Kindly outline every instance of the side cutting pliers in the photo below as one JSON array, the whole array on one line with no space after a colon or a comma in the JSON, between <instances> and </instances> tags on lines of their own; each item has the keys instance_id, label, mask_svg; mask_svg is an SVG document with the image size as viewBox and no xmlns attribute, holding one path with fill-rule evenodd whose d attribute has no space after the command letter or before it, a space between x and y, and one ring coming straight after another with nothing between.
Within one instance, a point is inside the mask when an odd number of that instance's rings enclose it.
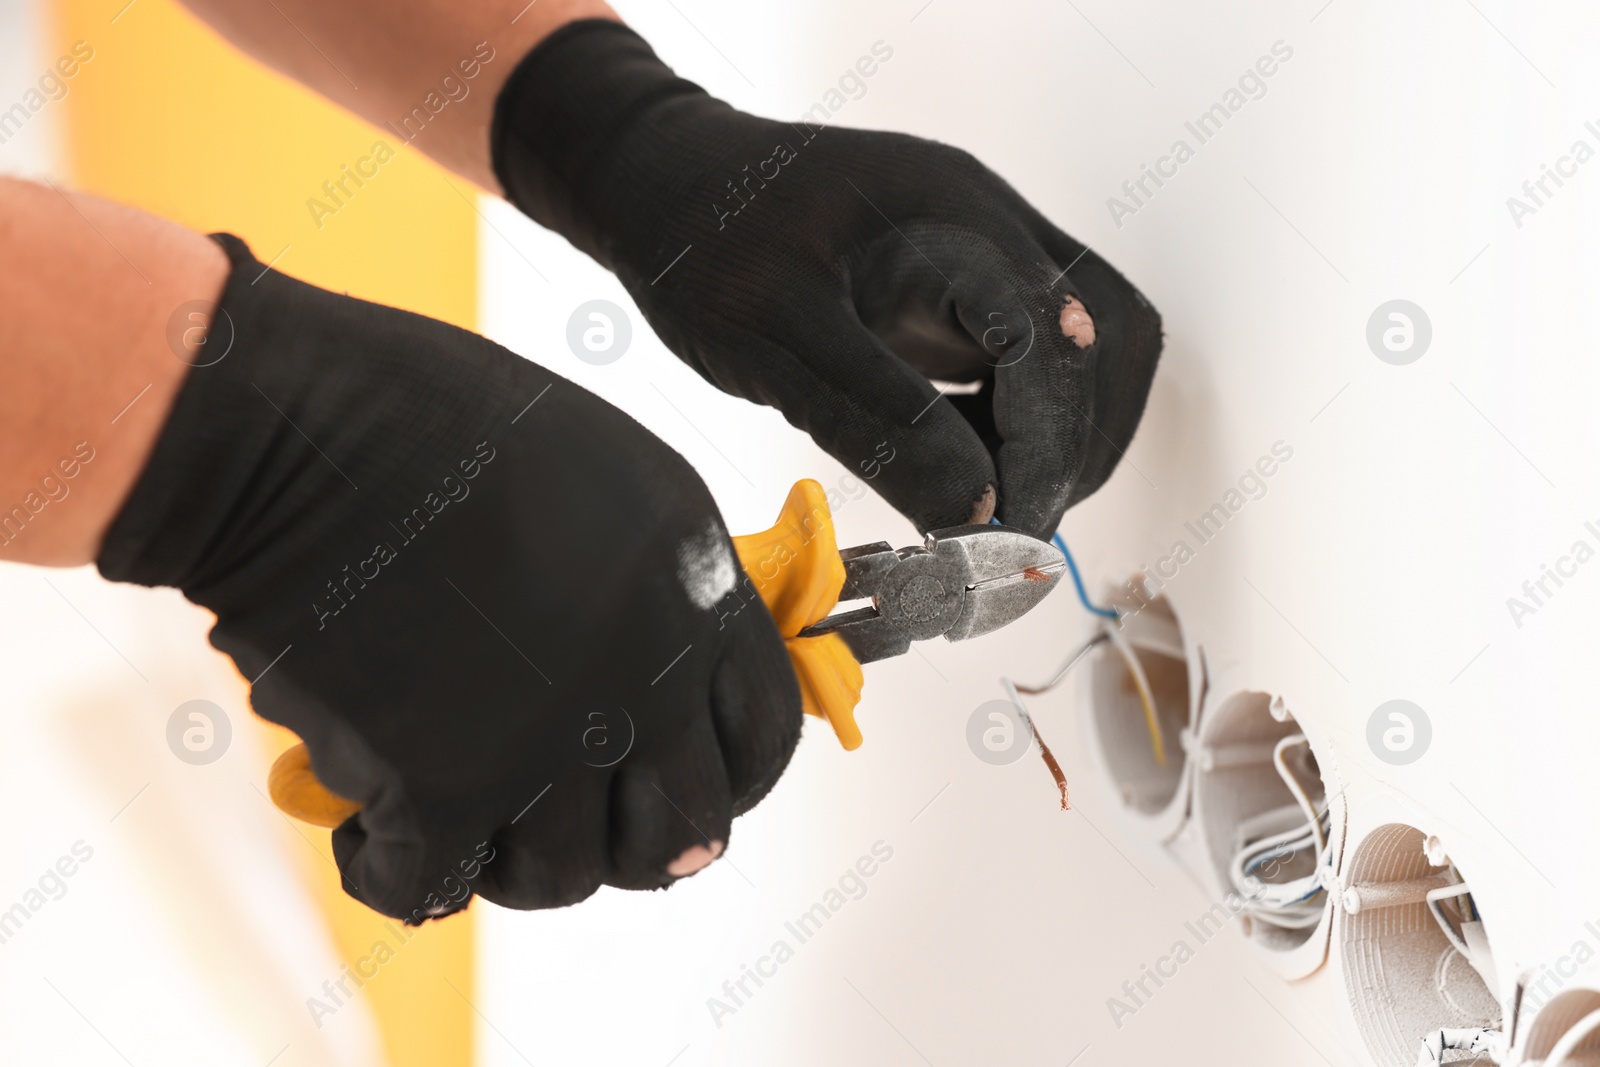
<instances>
[{"instance_id":1,"label":"side cutting pliers","mask_svg":"<svg viewBox=\"0 0 1600 1067\"><path fill-rule=\"evenodd\" d=\"M778 625L798 680L805 712L828 720L842 746L853 750L863 742L854 714L865 682L861 665L907 653L915 642L941 637L955 642L994 632L1026 614L1056 587L1066 567L1065 556L1052 545L1001 525L966 525L934 531L920 545L896 549L884 541L838 550L831 510L821 484L803 479L792 488L776 523L770 530L731 539L748 580L744 588L764 603ZM359 805L329 792L316 777L302 743L280 755L269 774L269 795L286 814L332 828L359 810ZM731 614L740 611L742 590L735 590Z\"/></svg>"}]
</instances>

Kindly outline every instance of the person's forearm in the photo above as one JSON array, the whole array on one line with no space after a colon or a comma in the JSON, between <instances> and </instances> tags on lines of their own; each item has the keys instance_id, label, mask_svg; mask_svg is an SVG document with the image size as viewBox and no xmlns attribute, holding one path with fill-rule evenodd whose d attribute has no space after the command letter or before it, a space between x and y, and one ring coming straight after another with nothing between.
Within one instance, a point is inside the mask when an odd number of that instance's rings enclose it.
<instances>
[{"instance_id":1,"label":"person's forearm","mask_svg":"<svg viewBox=\"0 0 1600 1067\"><path fill-rule=\"evenodd\" d=\"M489 133L498 92L522 58L556 28L582 18L620 19L603 0L346 0L183 0L185 5L243 51L416 147L449 169L496 193L501 190L491 167Z\"/></svg>"},{"instance_id":2,"label":"person's forearm","mask_svg":"<svg viewBox=\"0 0 1600 1067\"><path fill-rule=\"evenodd\" d=\"M4 388L0 388L0 560L69 567L92 562L107 529L143 468L189 366L168 342L175 329L177 346L204 337L209 314L199 305L217 300L229 271L226 257L210 239L130 208L28 182L0 178L0 324Z\"/></svg>"}]
</instances>

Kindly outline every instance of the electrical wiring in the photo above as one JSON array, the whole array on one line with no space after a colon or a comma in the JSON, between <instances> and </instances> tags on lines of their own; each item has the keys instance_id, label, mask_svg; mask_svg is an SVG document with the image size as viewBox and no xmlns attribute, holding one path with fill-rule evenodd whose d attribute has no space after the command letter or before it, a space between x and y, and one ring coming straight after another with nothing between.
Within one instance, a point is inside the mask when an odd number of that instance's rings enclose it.
<instances>
[{"instance_id":1,"label":"electrical wiring","mask_svg":"<svg viewBox=\"0 0 1600 1067\"><path fill-rule=\"evenodd\" d=\"M1321 898L1325 892L1322 869L1306 877L1283 883L1263 882L1253 876L1239 875L1236 865L1233 871L1235 888L1246 901L1246 908L1255 917L1280 929L1303 929L1315 927L1322 919L1324 908Z\"/></svg>"},{"instance_id":2,"label":"electrical wiring","mask_svg":"<svg viewBox=\"0 0 1600 1067\"><path fill-rule=\"evenodd\" d=\"M1098 616L1112 620L1120 619L1119 613L1114 609L1097 606L1090 600L1076 563L1063 537L1058 530L1053 536L1053 543L1063 554L1074 582L1080 602L1087 611Z\"/></svg>"},{"instance_id":3,"label":"electrical wiring","mask_svg":"<svg viewBox=\"0 0 1600 1067\"><path fill-rule=\"evenodd\" d=\"M1302 850L1313 843L1314 837L1308 832L1302 832L1293 839L1274 846L1262 852L1253 854L1245 853L1241 858L1248 857L1242 866L1242 874L1253 874L1272 860L1282 858Z\"/></svg>"},{"instance_id":4,"label":"electrical wiring","mask_svg":"<svg viewBox=\"0 0 1600 1067\"><path fill-rule=\"evenodd\" d=\"M1154 697L1147 677L1137 654L1119 627L1105 626L1103 631L1124 660L1133 681L1141 703L1148 732L1150 736L1153 757L1159 765L1165 766L1167 761L1164 741L1156 709Z\"/></svg>"},{"instance_id":5,"label":"electrical wiring","mask_svg":"<svg viewBox=\"0 0 1600 1067\"><path fill-rule=\"evenodd\" d=\"M1081 646L1065 660L1062 666L1051 676L1050 680L1035 687L1016 685L1016 689L1022 693L1030 695L1041 695L1049 692L1059 685L1069 672L1094 648L1110 639L1110 635L1103 630L1098 632ZM1009 679L1001 678L1003 685L1014 685Z\"/></svg>"},{"instance_id":6,"label":"electrical wiring","mask_svg":"<svg viewBox=\"0 0 1600 1067\"><path fill-rule=\"evenodd\" d=\"M1039 732L1019 693L1015 684L1010 678L1002 677L1001 681L1009 699L1018 712L1032 737L1039 745L1041 757L1051 774L1060 794L1061 811L1071 810L1069 788L1063 771L1050 748Z\"/></svg>"},{"instance_id":7,"label":"electrical wiring","mask_svg":"<svg viewBox=\"0 0 1600 1067\"><path fill-rule=\"evenodd\" d=\"M1152 754L1158 765L1165 766L1167 761L1164 741L1152 691L1142 665L1132 647L1120 631L1120 615L1116 610L1095 605L1090 599L1076 563L1061 533L1057 530L1052 541L1063 554L1073 580L1080 603L1087 611L1107 621L1099 634L1073 654L1048 682L1037 688L1016 686L1019 691L1033 695L1055 688L1076 663L1101 641L1110 640L1125 661L1136 688L1151 741ZM1012 693L1012 700L1021 710L1021 701ZM1002 677L1002 684L1009 688L1015 684Z\"/></svg>"},{"instance_id":8,"label":"electrical wiring","mask_svg":"<svg viewBox=\"0 0 1600 1067\"><path fill-rule=\"evenodd\" d=\"M1457 907L1463 909L1461 913L1464 921L1471 921L1470 905L1463 903L1470 898L1470 887L1464 881L1429 891L1425 896L1427 906L1441 930L1454 948L1462 957L1470 962L1472 958L1472 952L1461 934L1450 922L1442 907L1442 901L1452 897L1462 898Z\"/></svg>"},{"instance_id":9,"label":"electrical wiring","mask_svg":"<svg viewBox=\"0 0 1600 1067\"><path fill-rule=\"evenodd\" d=\"M1258 911L1252 913L1279 929L1292 930L1314 929L1321 923L1324 909L1320 904L1313 907L1309 907L1300 912L1291 913L1281 910L1267 916L1261 916Z\"/></svg>"},{"instance_id":10,"label":"electrical wiring","mask_svg":"<svg viewBox=\"0 0 1600 1067\"><path fill-rule=\"evenodd\" d=\"M1315 848L1318 837L1309 827L1301 826L1254 842L1236 854L1230 868L1230 877L1236 889L1249 903L1251 910L1275 925L1291 928L1315 924L1320 918L1322 908L1306 906L1324 890L1320 858L1311 874L1286 882L1264 882L1254 876L1256 871L1276 860L1302 853L1309 847Z\"/></svg>"},{"instance_id":11,"label":"electrical wiring","mask_svg":"<svg viewBox=\"0 0 1600 1067\"><path fill-rule=\"evenodd\" d=\"M1095 605L1089 598L1078 567L1061 533L1057 531L1053 536L1053 543L1062 552L1074 582L1080 602L1087 611L1108 621L1102 631L1113 644L1126 663L1138 693L1150 738L1153 757L1158 765L1165 766L1167 762L1164 741L1151 688L1137 655L1121 632L1121 616L1116 610Z\"/></svg>"},{"instance_id":12,"label":"electrical wiring","mask_svg":"<svg viewBox=\"0 0 1600 1067\"><path fill-rule=\"evenodd\" d=\"M1091 601L1075 561L1059 530L1053 537L1053 542L1062 553L1071 574L1080 603L1088 611L1104 620L1101 629L1070 656L1049 680L1037 686L1021 686L1008 677L1000 678L1003 689L1041 748L1041 754L1060 791L1062 810L1070 808L1067 783L1061 768L1039 734L1020 694L1038 695L1048 692L1060 684L1067 674L1097 646L1107 641L1111 642L1125 662L1138 694L1146 726L1150 737L1153 757L1159 765L1166 766L1166 750L1152 690L1142 664L1132 646L1120 631L1120 614L1113 609L1099 607Z\"/></svg>"},{"instance_id":13,"label":"electrical wiring","mask_svg":"<svg viewBox=\"0 0 1600 1067\"><path fill-rule=\"evenodd\" d=\"M1111 642L1125 661L1139 696L1147 727L1151 736L1153 754L1159 764L1166 765L1165 749L1148 679L1136 654L1121 632L1106 625L1069 656L1047 682L1032 687L1020 685L1007 678L1001 678L1002 685L1008 687L1014 686L1018 692L1030 695L1041 695L1057 687L1070 671L1095 648L1103 643Z\"/></svg>"},{"instance_id":14,"label":"electrical wiring","mask_svg":"<svg viewBox=\"0 0 1600 1067\"><path fill-rule=\"evenodd\" d=\"M1063 771L1038 730L1022 699L1020 694L1039 695L1047 693L1059 685L1069 672L1095 648L1109 639L1109 635L1102 630L1094 635L1069 656L1049 680L1037 686L1021 686L1008 677L1002 676L1000 682L1010 701L1017 710L1040 749L1041 755L1060 792L1062 811L1071 809L1068 785Z\"/></svg>"},{"instance_id":15,"label":"electrical wiring","mask_svg":"<svg viewBox=\"0 0 1600 1067\"><path fill-rule=\"evenodd\" d=\"M1305 929L1318 925L1323 913L1324 879L1328 850L1329 811L1319 811L1286 762L1285 753L1291 748L1309 743L1303 734L1290 734L1278 740L1274 746L1271 762L1305 818L1305 823L1249 843L1235 854L1229 873L1234 887L1247 900L1247 909L1253 916L1282 929ZM1256 873L1269 864L1304 853L1309 847L1313 853L1312 873L1285 882L1263 882Z\"/></svg>"},{"instance_id":16,"label":"electrical wiring","mask_svg":"<svg viewBox=\"0 0 1600 1067\"><path fill-rule=\"evenodd\" d=\"M1251 874L1272 860L1293 854L1313 845L1316 839L1308 827L1297 827L1290 830L1255 841L1236 856L1236 861L1242 874Z\"/></svg>"},{"instance_id":17,"label":"electrical wiring","mask_svg":"<svg viewBox=\"0 0 1600 1067\"><path fill-rule=\"evenodd\" d=\"M1327 847L1327 842L1320 825L1320 817L1300 783L1286 765L1283 755L1287 748L1310 744L1303 734L1293 734L1280 739L1274 747L1272 759L1276 769L1296 801L1305 813L1316 839L1319 867L1321 858Z\"/></svg>"}]
</instances>

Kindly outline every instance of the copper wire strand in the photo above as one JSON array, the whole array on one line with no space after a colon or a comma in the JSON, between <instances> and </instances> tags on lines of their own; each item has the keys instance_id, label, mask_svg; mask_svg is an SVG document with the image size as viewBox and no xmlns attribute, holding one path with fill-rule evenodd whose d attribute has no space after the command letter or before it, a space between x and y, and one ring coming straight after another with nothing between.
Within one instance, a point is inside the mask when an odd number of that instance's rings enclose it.
<instances>
[{"instance_id":1,"label":"copper wire strand","mask_svg":"<svg viewBox=\"0 0 1600 1067\"><path fill-rule=\"evenodd\" d=\"M1045 741L1021 699L1017 686L1008 678L1002 677L1001 682L1009 699L1020 715L1028 729L1031 739L1038 744L1041 756L1052 776L1061 796L1061 811L1071 810L1068 785L1064 772Z\"/></svg>"},{"instance_id":2,"label":"copper wire strand","mask_svg":"<svg viewBox=\"0 0 1600 1067\"><path fill-rule=\"evenodd\" d=\"M1038 695L1047 693L1059 685L1069 672L1096 647L1110 639L1109 634L1102 629L1070 656L1048 682L1033 687L1021 686L1006 677L1001 678L1002 685L1027 726L1034 741L1038 743L1041 756L1060 793L1062 811L1071 810L1068 784L1064 772L1021 699L1021 694Z\"/></svg>"}]
</instances>

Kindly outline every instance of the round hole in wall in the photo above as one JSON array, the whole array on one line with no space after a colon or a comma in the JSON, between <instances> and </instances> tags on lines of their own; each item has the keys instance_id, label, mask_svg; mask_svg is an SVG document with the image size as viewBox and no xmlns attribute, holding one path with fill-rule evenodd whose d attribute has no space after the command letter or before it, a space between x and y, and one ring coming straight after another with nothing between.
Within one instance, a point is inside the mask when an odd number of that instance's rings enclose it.
<instances>
[{"instance_id":1,"label":"round hole in wall","mask_svg":"<svg viewBox=\"0 0 1600 1067\"><path fill-rule=\"evenodd\" d=\"M1206 712L1192 758L1195 762L1194 813L1216 885L1224 893L1236 894L1249 918L1248 935L1261 947L1282 953L1307 943L1322 923L1329 897L1318 874L1337 839L1323 772L1312 747L1291 715L1266 692L1246 691L1232 695Z\"/></svg>"},{"instance_id":2,"label":"round hole in wall","mask_svg":"<svg viewBox=\"0 0 1600 1067\"><path fill-rule=\"evenodd\" d=\"M1470 893L1450 893L1452 887L1470 888L1460 871L1448 864L1430 862L1421 829L1393 822L1375 829L1354 849L1343 874L1341 945L1347 989L1358 1028L1373 1059L1382 1064L1415 1063L1424 1036L1441 1028L1498 1028L1501 1011L1484 975L1492 982L1494 969L1482 918ZM1470 1055L1459 1062L1475 1063Z\"/></svg>"},{"instance_id":3,"label":"round hole in wall","mask_svg":"<svg viewBox=\"0 0 1600 1067\"><path fill-rule=\"evenodd\" d=\"M1600 1026L1585 1020L1600 1009L1600 992L1590 989L1562 991L1539 1008L1529 1027L1522 1061L1530 1067L1539 1067L1549 1061L1559 1045L1565 1058L1553 1061L1561 1067L1600 1067ZM1535 995L1531 991L1524 996L1524 1011L1528 1010L1528 998Z\"/></svg>"},{"instance_id":4,"label":"round hole in wall","mask_svg":"<svg viewBox=\"0 0 1600 1067\"><path fill-rule=\"evenodd\" d=\"M1181 627L1168 600L1157 597L1136 614L1124 615L1117 640L1101 644L1091 656L1088 687L1091 723L1102 757L1125 807L1148 817L1160 814L1174 802L1183 779L1186 758L1185 741L1190 721L1190 676ZM1128 656L1135 657L1148 685L1152 707L1148 712Z\"/></svg>"}]
</instances>

